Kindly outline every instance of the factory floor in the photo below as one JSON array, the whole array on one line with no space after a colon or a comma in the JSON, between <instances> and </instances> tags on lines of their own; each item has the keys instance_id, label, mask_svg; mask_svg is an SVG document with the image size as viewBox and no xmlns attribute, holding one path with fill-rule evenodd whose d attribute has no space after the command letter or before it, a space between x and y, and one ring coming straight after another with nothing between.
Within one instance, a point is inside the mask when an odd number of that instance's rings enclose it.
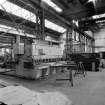
<instances>
[{"instance_id":1,"label":"factory floor","mask_svg":"<svg viewBox=\"0 0 105 105\"><path fill-rule=\"evenodd\" d=\"M82 76L78 76L74 78L74 87L71 87L69 81L56 81L56 79L61 78L68 78L68 73L63 74L59 74L52 76L47 80L28 80L15 77L8 76L4 75L0 75L0 83L3 83L7 85L16 84L22 85L32 90L39 91L58 91L62 92L68 96L71 101L72 101L74 105L105 105L105 70L101 71L103 72L88 72L86 77L85 78Z\"/></svg>"}]
</instances>

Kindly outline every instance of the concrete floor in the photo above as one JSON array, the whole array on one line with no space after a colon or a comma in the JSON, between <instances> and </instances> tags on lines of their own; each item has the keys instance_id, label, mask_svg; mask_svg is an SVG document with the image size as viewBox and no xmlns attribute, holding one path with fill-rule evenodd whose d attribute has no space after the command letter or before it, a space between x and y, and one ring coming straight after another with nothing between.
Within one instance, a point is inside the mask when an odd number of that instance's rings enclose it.
<instances>
[{"instance_id":1,"label":"concrete floor","mask_svg":"<svg viewBox=\"0 0 105 105\"><path fill-rule=\"evenodd\" d=\"M10 84L17 84L22 85L32 90L39 91L58 91L62 92L68 96L70 100L75 104L73 105L105 105L105 72L104 70L101 72L89 72L87 73L87 77L85 78L81 76L77 77L74 78L74 87L71 87L69 82L67 81L56 81L56 79L61 78L68 78L68 73L64 74L58 74L49 78L48 80L41 80L43 81L38 80L34 81L36 80L27 80L15 77L12 77L4 75L0 75L0 83L4 83L9 85Z\"/></svg>"}]
</instances>

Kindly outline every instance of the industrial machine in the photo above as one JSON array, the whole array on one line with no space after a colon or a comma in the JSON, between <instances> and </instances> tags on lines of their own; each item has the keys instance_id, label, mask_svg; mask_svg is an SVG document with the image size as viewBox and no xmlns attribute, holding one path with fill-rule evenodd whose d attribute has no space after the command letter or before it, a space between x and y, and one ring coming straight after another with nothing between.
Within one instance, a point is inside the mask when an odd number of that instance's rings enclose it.
<instances>
[{"instance_id":1,"label":"industrial machine","mask_svg":"<svg viewBox=\"0 0 105 105\"><path fill-rule=\"evenodd\" d=\"M84 67L86 70L87 71L99 71L99 61L100 63L99 54L97 53L76 53L74 54L70 54L71 60L75 61L76 63L81 62L83 62Z\"/></svg>"},{"instance_id":2,"label":"industrial machine","mask_svg":"<svg viewBox=\"0 0 105 105\"><path fill-rule=\"evenodd\" d=\"M32 56L32 40L26 39L25 39L24 43L15 43L14 46L13 51L14 49L14 56L16 63L16 75L21 76L27 77L30 78L32 77L32 74L35 74L31 71L34 70L34 66Z\"/></svg>"},{"instance_id":3,"label":"industrial machine","mask_svg":"<svg viewBox=\"0 0 105 105\"><path fill-rule=\"evenodd\" d=\"M52 71L51 72L56 73L56 66L59 71L58 66L61 67L61 65L65 62L62 58L63 54L63 50L62 52L61 49L59 45L48 44L50 43L47 41L37 40L29 39L25 38L24 41L25 39L24 43L18 42L20 43L15 43L13 48L14 52L15 59L16 63L16 75L30 79L38 79L46 76L47 74L47 77L50 73L51 75L50 71L50 67ZM54 66L53 70L52 70L52 66Z\"/></svg>"}]
</instances>

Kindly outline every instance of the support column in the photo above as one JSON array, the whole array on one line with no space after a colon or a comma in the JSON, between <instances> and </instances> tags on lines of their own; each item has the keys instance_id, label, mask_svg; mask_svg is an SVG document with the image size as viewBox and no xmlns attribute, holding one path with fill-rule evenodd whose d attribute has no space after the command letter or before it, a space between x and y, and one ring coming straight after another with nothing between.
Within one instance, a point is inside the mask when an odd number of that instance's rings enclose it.
<instances>
[{"instance_id":1,"label":"support column","mask_svg":"<svg viewBox=\"0 0 105 105\"><path fill-rule=\"evenodd\" d=\"M72 36L72 28L68 28L70 29L67 29L66 38L66 47L65 45L66 49L66 55L68 59L69 54L73 53L72 52L73 45Z\"/></svg>"},{"instance_id":2,"label":"support column","mask_svg":"<svg viewBox=\"0 0 105 105\"><path fill-rule=\"evenodd\" d=\"M80 52L82 52L82 43L83 45L82 40L82 35L80 33Z\"/></svg>"},{"instance_id":3,"label":"support column","mask_svg":"<svg viewBox=\"0 0 105 105\"><path fill-rule=\"evenodd\" d=\"M45 28L44 30L45 26L45 22L44 9L41 9L37 11L36 20L36 32L37 36L36 34L37 39L40 39L44 40L45 38L45 33L44 32Z\"/></svg>"},{"instance_id":4,"label":"support column","mask_svg":"<svg viewBox=\"0 0 105 105\"><path fill-rule=\"evenodd\" d=\"M17 35L16 38L16 43L19 44L20 42L20 35Z\"/></svg>"},{"instance_id":5,"label":"support column","mask_svg":"<svg viewBox=\"0 0 105 105\"><path fill-rule=\"evenodd\" d=\"M83 43L82 42L82 36L83 35L79 34L79 43L80 41L79 48L80 49L79 52L81 53L83 48L82 47Z\"/></svg>"},{"instance_id":6,"label":"support column","mask_svg":"<svg viewBox=\"0 0 105 105\"><path fill-rule=\"evenodd\" d=\"M70 29L67 29L66 40L66 48L67 46L66 53L66 58L69 72L69 80L71 84L72 87L73 85L73 80L72 73L72 69L70 67L71 63L70 65L71 57L70 59L70 54L72 54L73 43L72 36L72 28L68 28Z\"/></svg>"},{"instance_id":7,"label":"support column","mask_svg":"<svg viewBox=\"0 0 105 105\"><path fill-rule=\"evenodd\" d=\"M95 41L93 41L95 40L91 41L92 51L92 53L95 53Z\"/></svg>"}]
</instances>

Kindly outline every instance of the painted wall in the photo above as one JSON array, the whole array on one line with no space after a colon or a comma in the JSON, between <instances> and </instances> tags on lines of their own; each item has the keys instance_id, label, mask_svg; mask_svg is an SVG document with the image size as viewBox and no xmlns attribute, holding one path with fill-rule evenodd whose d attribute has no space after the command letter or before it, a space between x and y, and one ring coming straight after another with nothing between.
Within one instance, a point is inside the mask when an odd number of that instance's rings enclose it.
<instances>
[{"instance_id":1,"label":"painted wall","mask_svg":"<svg viewBox=\"0 0 105 105\"><path fill-rule=\"evenodd\" d=\"M94 33L95 43L95 52L100 52L105 51L105 27L99 30L99 31Z\"/></svg>"}]
</instances>

